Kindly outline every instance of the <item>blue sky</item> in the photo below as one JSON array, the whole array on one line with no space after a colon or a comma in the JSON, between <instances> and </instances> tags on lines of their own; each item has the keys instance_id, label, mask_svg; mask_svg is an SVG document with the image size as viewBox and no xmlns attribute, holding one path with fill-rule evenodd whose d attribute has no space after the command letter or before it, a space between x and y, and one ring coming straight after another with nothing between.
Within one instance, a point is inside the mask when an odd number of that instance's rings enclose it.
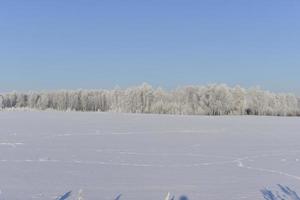
<instances>
[{"instance_id":1,"label":"blue sky","mask_svg":"<svg viewBox=\"0 0 300 200\"><path fill-rule=\"evenodd\" d=\"M41 90L88 88L112 88L116 85L125 87L147 82L155 86L162 86L166 88L172 88L183 85L217 83L238 84L246 87L259 85L263 88L281 92L294 92L300 95L300 63L300 2L296 0L204 0L135 0L110 1L100 0L50 0L46 1L34 0L11 0L0 3L0 91L22 90Z\"/></svg>"}]
</instances>

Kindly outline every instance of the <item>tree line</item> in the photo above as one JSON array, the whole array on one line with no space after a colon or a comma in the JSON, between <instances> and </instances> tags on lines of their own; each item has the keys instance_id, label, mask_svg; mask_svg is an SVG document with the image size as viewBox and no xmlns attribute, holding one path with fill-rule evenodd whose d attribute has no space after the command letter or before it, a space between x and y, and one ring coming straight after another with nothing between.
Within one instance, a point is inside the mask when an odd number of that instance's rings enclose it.
<instances>
[{"instance_id":1,"label":"tree line","mask_svg":"<svg viewBox=\"0 0 300 200\"><path fill-rule=\"evenodd\" d=\"M292 94L275 93L263 90L257 87L245 89L239 86L232 87L222 84L217 84L202 86L187 86L168 91L161 88L154 88L150 85L146 84L125 89L116 88L111 90L64 90L48 92L13 92L0 94L0 109L12 109L25 108L43 110L51 109L63 111L90 111L113 112L140 113L174 114L187 115L261 115L284 116L300 116L300 98Z\"/></svg>"}]
</instances>

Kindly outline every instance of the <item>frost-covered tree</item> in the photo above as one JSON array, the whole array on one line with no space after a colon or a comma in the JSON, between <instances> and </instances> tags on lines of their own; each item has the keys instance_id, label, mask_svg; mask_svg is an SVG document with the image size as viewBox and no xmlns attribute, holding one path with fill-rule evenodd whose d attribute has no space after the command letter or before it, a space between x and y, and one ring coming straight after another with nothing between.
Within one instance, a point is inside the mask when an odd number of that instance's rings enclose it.
<instances>
[{"instance_id":1,"label":"frost-covered tree","mask_svg":"<svg viewBox=\"0 0 300 200\"><path fill-rule=\"evenodd\" d=\"M244 89L239 86L233 87L229 87L223 84L218 85L194 86L181 87L171 91L167 91L161 88L154 88L147 84L142 84L141 86L124 89L118 88L111 90L65 90L50 92L37 92L19 93L15 92L4 94L0 94L0 109L11 108L21 108L28 107L28 108L45 110L46 109L84 111L118 112L141 113L177 114L196 115L260 115L293 116L300 115L300 99L292 94L278 94L256 88Z\"/></svg>"},{"instance_id":2,"label":"frost-covered tree","mask_svg":"<svg viewBox=\"0 0 300 200\"><path fill-rule=\"evenodd\" d=\"M35 107L39 109L44 110L51 107L51 105L53 106L53 104L50 103L49 95L50 97L51 95L50 93L46 94L48 93L41 93L38 98L36 104L36 106ZM52 107L53 108L56 108L54 107Z\"/></svg>"},{"instance_id":3,"label":"frost-covered tree","mask_svg":"<svg viewBox=\"0 0 300 200\"><path fill-rule=\"evenodd\" d=\"M238 115L242 115L245 114L246 102L246 93L245 89L244 89L239 86L237 86L231 89L232 98L233 102L232 101L233 107L232 114Z\"/></svg>"},{"instance_id":4,"label":"frost-covered tree","mask_svg":"<svg viewBox=\"0 0 300 200\"><path fill-rule=\"evenodd\" d=\"M0 95L0 109L1 109L5 108L4 101L4 96L2 95Z\"/></svg>"}]
</instances>

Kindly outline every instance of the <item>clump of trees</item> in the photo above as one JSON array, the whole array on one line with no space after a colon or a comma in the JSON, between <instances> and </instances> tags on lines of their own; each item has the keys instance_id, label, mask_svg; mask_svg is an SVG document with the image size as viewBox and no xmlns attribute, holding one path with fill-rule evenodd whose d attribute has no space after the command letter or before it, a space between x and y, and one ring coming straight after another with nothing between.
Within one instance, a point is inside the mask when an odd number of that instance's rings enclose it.
<instances>
[{"instance_id":1,"label":"clump of trees","mask_svg":"<svg viewBox=\"0 0 300 200\"><path fill-rule=\"evenodd\" d=\"M181 87L171 91L167 91L160 88L154 88L146 83L140 86L124 89L116 88L112 90L65 90L50 92L37 92L19 93L15 92L3 94L0 94L0 109L28 108L42 110L51 109L63 111L71 110L74 111L90 111L113 112L142 113L174 114L187 115L261 115L284 116L300 116L300 99L292 94L278 94L256 88L245 89L239 86L232 87L222 84L218 84L203 86L191 86Z\"/></svg>"}]
</instances>

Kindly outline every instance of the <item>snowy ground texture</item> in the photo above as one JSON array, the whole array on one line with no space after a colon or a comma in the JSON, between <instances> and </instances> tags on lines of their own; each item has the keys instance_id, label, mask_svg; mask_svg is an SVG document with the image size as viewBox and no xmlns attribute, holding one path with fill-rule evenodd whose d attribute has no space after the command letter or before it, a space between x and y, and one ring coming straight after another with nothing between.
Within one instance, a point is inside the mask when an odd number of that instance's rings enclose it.
<instances>
[{"instance_id":1,"label":"snowy ground texture","mask_svg":"<svg viewBox=\"0 0 300 200\"><path fill-rule=\"evenodd\" d=\"M255 200L262 199L260 189L282 183L300 192L300 118L286 117L272 117L226 116L222 117L150 115L103 113L57 112L0 112L0 199L13 200L27 200L34 199L49 200L70 190L77 191L83 188L85 199L92 200L100 199L109 200L121 193L124 200L148 200L163 199L168 191L177 196L185 194L192 200L244 200Z\"/></svg>"}]
</instances>

